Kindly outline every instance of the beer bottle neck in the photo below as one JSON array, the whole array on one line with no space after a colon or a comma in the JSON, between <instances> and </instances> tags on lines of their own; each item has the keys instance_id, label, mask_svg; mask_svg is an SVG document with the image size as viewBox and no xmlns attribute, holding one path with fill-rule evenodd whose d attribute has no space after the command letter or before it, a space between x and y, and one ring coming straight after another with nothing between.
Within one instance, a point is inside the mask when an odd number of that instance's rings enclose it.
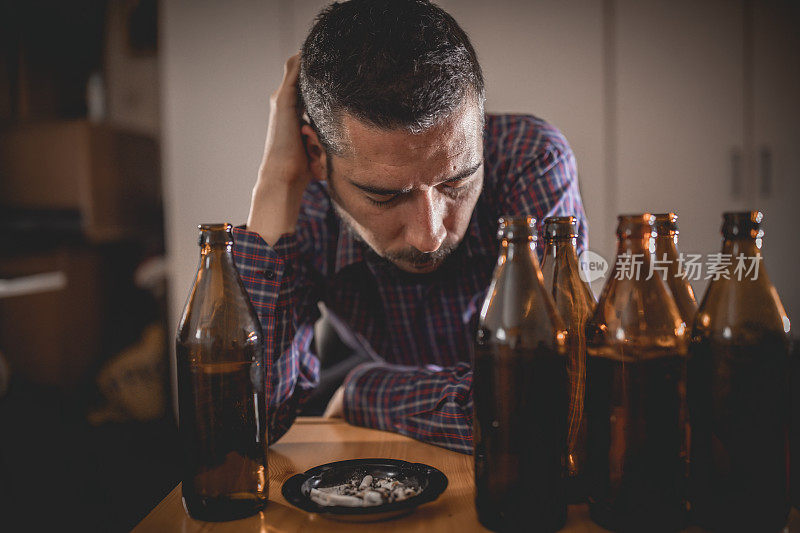
<instances>
[{"instance_id":1,"label":"beer bottle neck","mask_svg":"<svg viewBox=\"0 0 800 533\"><path fill-rule=\"evenodd\" d=\"M216 265L224 269L230 267L235 269L232 254L233 239L231 233L231 225L226 223L220 224L201 224L199 227L199 237L198 241L201 256L200 269L210 268Z\"/></svg>"},{"instance_id":2,"label":"beer bottle neck","mask_svg":"<svg viewBox=\"0 0 800 533\"><path fill-rule=\"evenodd\" d=\"M678 236L675 234L669 233L671 234L659 235L654 239L656 255L659 259L663 258L666 253L667 259L675 261L678 257L677 244Z\"/></svg>"},{"instance_id":3,"label":"beer bottle neck","mask_svg":"<svg viewBox=\"0 0 800 533\"><path fill-rule=\"evenodd\" d=\"M722 252L724 254L729 254L734 257L738 256L740 253L746 257L760 257L761 253L762 241L760 237L756 238L745 237L743 238L728 238L723 241Z\"/></svg>"},{"instance_id":4,"label":"beer bottle neck","mask_svg":"<svg viewBox=\"0 0 800 533\"><path fill-rule=\"evenodd\" d=\"M546 241L546 246L543 254L548 257L548 261L551 259L556 260L556 264L568 263L577 267L578 262L576 248L576 238L571 237L565 238L548 238Z\"/></svg>"},{"instance_id":5,"label":"beer bottle neck","mask_svg":"<svg viewBox=\"0 0 800 533\"><path fill-rule=\"evenodd\" d=\"M213 244L207 243L201 244L200 259L200 268L204 269L223 268L234 267L234 262L232 252L232 243L217 243Z\"/></svg>"},{"instance_id":6,"label":"beer bottle neck","mask_svg":"<svg viewBox=\"0 0 800 533\"><path fill-rule=\"evenodd\" d=\"M530 239L502 239L501 244L500 255L509 261L519 259L520 257L531 256L535 257L536 240Z\"/></svg>"},{"instance_id":7,"label":"beer bottle neck","mask_svg":"<svg viewBox=\"0 0 800 533\"><path fill-rule=\"evenodd\" d=\"M647 212L642 214L628 215L621 215L618 217L617 236L617 255L631 255L635 254L647 257L653 250L653 245L654 229L653 225L655 217Z\"/></svg>"},{"instance_id":8,"label":"beer bottle neck","mask_svg":"<svg viewBox=\"0 0 800 533\"><path fill-rule=\"evenodd\" d=\"M617 255L638 254L648 256L651 251L651 245L654 245L654 240L651 235L648 233L643 235L634 235L618 238Z\"/></svg>"}]
</instances>

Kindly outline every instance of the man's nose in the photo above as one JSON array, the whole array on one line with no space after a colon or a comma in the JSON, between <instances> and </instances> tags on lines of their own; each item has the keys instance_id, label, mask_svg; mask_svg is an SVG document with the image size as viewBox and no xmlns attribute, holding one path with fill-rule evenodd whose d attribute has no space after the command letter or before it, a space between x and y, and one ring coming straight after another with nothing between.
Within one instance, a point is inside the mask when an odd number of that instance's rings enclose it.
<instances>
[{"instance_id":1,"label":"man's nose","mask_svg":"<svg viewBox=\"0 0 800 533\"><path fill-rule=\"evenodd\" d=\"M447 233L443 223L445 206L436 199L437 192L434 187L425 191L421 191L413 203L413 210L407 223L405 231L407 244L422 252L432 252L438 250L445 239Z\"/></svg>"}]
</instances>

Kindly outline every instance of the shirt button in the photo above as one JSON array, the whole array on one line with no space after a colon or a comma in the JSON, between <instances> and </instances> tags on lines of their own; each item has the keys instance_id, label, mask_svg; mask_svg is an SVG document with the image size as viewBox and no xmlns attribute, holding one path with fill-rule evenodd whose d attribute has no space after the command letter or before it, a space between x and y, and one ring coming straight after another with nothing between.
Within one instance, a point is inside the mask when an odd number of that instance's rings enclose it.
<instances>
[{"instance_id":1,"label":"shirt button","mask_svg":"<svg viewBox=\"0 0 800 533\"><path fill-rule=\"evenodd\" d=\"M275 271L271 269L266 269L268 270L263 270L262 273L265 278L269 280L273 279L275 276Z\"/></svg>"}]
</instances>

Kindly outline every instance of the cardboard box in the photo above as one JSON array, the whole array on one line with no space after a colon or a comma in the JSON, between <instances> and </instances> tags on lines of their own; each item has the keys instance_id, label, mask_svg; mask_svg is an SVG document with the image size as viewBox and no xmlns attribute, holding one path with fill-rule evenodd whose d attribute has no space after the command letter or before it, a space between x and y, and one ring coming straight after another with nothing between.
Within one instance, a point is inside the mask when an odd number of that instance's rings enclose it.
<instances>
[{"instance_id":1,"label":"cardboard box","mask_svg":"<svg viewBox=\"0 0 800 533\"><path fill-rule=\"evenodd\" d=\"M0 206L28 209L76 210L80 215L85 236L92 242L108 242L153 229L161 229L161 195L159 151L157 142L149 136L124 131L105 125L80 120L74 121L32 123L14 127L0 132Z\"/></svg>"}]
</instances>

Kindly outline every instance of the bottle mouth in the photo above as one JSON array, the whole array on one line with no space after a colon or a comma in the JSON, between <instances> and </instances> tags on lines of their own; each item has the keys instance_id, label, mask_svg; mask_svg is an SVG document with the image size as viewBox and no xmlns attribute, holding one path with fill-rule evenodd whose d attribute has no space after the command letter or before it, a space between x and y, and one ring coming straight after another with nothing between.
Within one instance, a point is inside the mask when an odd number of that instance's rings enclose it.
<instances>
[{"instance_id":1,"label":"bottle mouth","mask_svg":"<svg viewBox=\"0 0 800 533\"><path fill-rule=\"evenodd\" d=\"M229 223L206 223L198 225L199 235L198 244L201 246L208 244L212 245L217 244L232 244L233 240L231 231L233 226Z\"/></svg>"},{"instance_id":2,"label":"bottle mouth","mask_svg":"<svg viewBox=\"0 0 800 533\"><path fill-rule=\"evenodd\" d=\"M757 210L737 212L727 212L723 213L723 224L721 230L723 237L727 239L747 238L758 239L764 237L764 231L761 226L764 216L762 212Z\"/></svg>"},{"instance_id":3,"label":"bottle mouth","mask_svg":"<svg viewBox=\"0 0 800 533\"><path fill-rule=\"evenodd\" d=\"M517 216L519 215L503 215L498 220L498 239L505 240L537 240L536 221L535 217L527 215Z\"/></svg>"},{"instance_id":4,"label":"bottle mouth","mask_svg":"<svg viewBox=\"0 0 800 533\"><path fill-rule=\"evenodd\" d=\"M565 239L578 238L577 225L577 217L573 216L559 216L557 217L549 217L544 220L544 224L545 228L544 232L546 240Z\"/></svg>"},{"instance_id":5,"label":"bottle mouth","mask_svg":"<svg viewBox=\"0 0 800 533\"><path fill-rule=\"evenodd\" d=\"M671 236L678 235L679 231L677 222L678 218L677 214L673 212L663 213L655 214L655 229L658 236Z\"/></svg>"},{"instance_id":6,"label":"bottle mouth","mask_svg":"<svg viewBox=\"0 0 800 533\"><path fill-rule=\"evenodd\" d=\"M618 216L617 236L621 239L635 238L639 238L647 236L654 236L655 232L654 223L655 225L655 216L649 213L642 213L638 214L627 214Z\"/></svg>"}]
</instances>

